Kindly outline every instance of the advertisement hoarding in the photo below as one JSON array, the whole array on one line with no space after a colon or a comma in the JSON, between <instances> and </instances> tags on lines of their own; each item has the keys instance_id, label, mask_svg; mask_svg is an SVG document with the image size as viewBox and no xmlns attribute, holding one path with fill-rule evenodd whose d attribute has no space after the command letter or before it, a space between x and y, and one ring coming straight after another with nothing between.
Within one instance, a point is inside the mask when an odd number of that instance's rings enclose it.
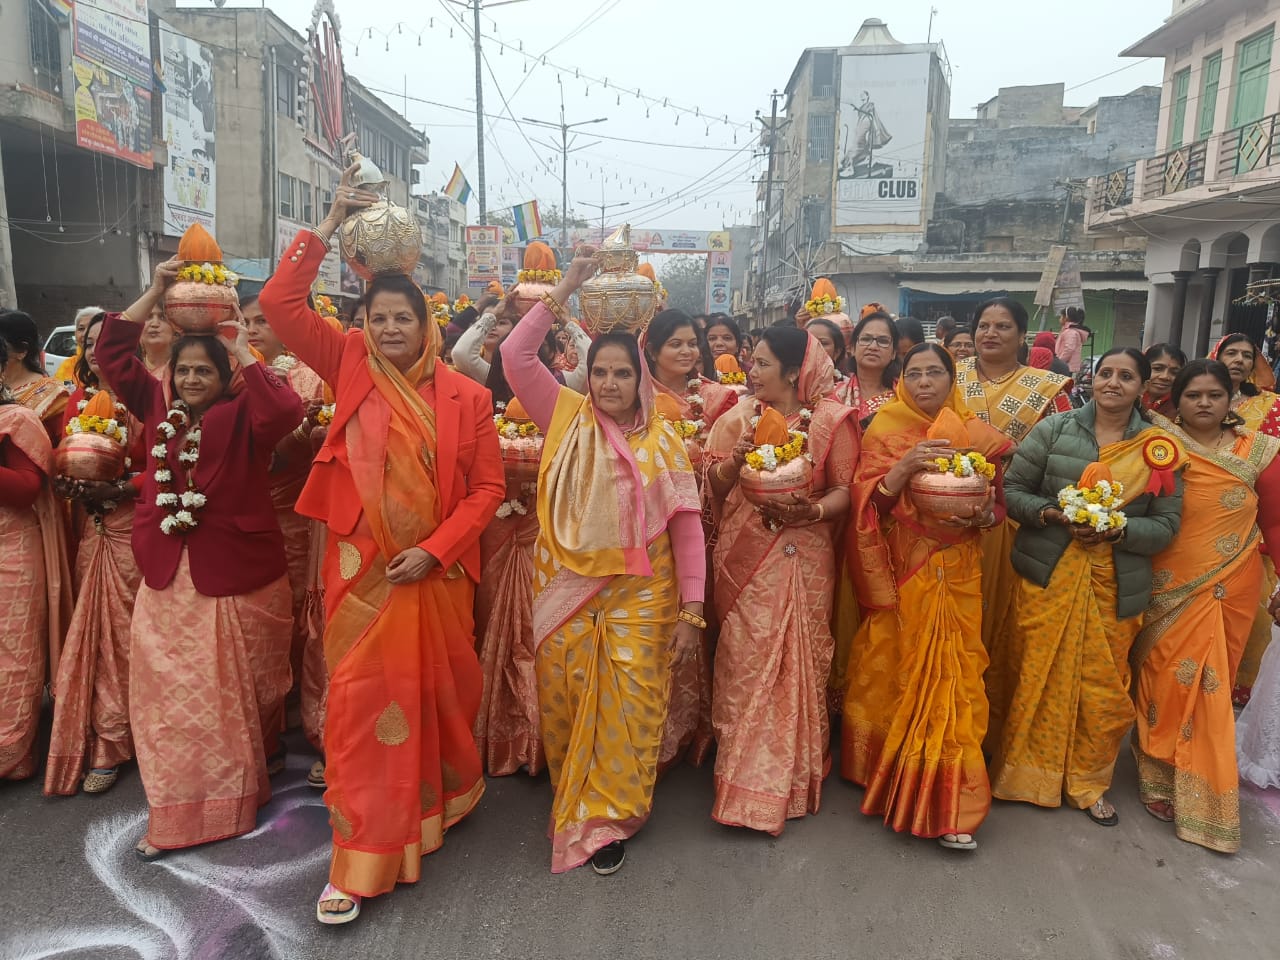
<instances>
[{"instance_id":1,"label":"advertisement hoarding","mask_svg":"<svg viewBox=\"0 0 1280 960\"><path fill-rule=\"evenodd\" d=\"M114 72L150 86L152 70L148 0L94 0L74 3L74 52L79 58L93 62Z\"/></svg>"},{"instance_id":2,"label":"advertisement hoarding","mask_svg":"<svg viewBox=\"0 0 1280 960\"><path fill-rule=\"evenodd\" d=\"M152 167L151 91L148 84L143 86L120 74L93 62L74 57L73 66L76 88L74 96L77 146L108 155L144 168Z\"/></svg>"},{"instance_id":3,"label":"advertisement hoarding","mask_svg":"<svg viewBox=\"0 0 1280 960\"><path fill-rule=\"evenodd\" d=\"M836 132L835 226L922 225L927 151L928 97L931 60L930 53L849 55L841 58L840 106Z\"/></svg>"},{"instance_id":4,"label":"advertisement hoarding","mask_svg":"<svg viewBox=\"0 0 1280 960\"><path fill-rule=\"evenodd\" d=\"M161 23L160 36L165 92L163 96L163 138L167 147L168 164L164 172L164 234L178 237L194 223L199 223L213 234L215 226L216 179L215 160L215 111L212 52L194 40L177 33Z\"/></svg>"},{"instance_id":5,"label":"advertisement hoarding","mask_svg":"<svg viewBox=\"0 0 1280 960\"><path fill-rule=\"evenodd\" d=\"M713 252L708 256L706 313L730 313L732 309L731 276L731 268L732 254L727 252Z\"/></svg>"},{"instance_id":6,"label":"advertisement hoarding","mask_svg":"<svg viewBox=\"0 0 1280 960\"><path fill-rule=\"evenodd\" d=\"M501 281L502 273L502 244L503 228L499 226L486 226L474 225L465 227L467 274L467 285L473 287L483 287L492 281Z\"/></svg>"}]
</instances>

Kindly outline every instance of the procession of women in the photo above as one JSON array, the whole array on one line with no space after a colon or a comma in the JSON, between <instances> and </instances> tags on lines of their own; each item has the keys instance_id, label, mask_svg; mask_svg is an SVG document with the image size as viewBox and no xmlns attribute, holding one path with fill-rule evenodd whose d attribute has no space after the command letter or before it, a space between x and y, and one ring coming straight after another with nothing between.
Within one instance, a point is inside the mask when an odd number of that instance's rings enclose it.
<instances>
[{"instance_id":1,"label":"procession of women","mask_svg":"<svg viewBox=\"0 0 1280 960\"><path fill-rule=\"evenodd\" d=\"M1272 551L1280 549L1280 397L1257 343L1229 332L1206 358L1188 358L1177 345L1117 346L1090 358L1085 312L1065 309L1058 331L1035 334L1019 301L997 297L932 331L875 303L850 307L822 277L782 323L749 332L727 315L691 316L674 308L621 227L598 248L529 245L516 284L456 301L425 295L410 277L419 246L367 160L355 159L322 222L300 231L258 293L237 282L212 235L194 226L129 308L78 311L76 356L46 377L36 327L24 312L0 310L0 779L39 779L47 796L106 793L123 777L140 777L149 814L134 853L147 863L254 830L290 749L305 749L333 831L328 881L314 902L319 923L350 923L367 900L423 880L423 861L462 818L483 815L486 778L545 776L548 869L614 875L642 844L658 781L678 764L705 767L714 779L712 821L770 836L819 811L832 773L858 787L862 812L894 830L972 857L995 800L1075 810L1102 829L1123 828L1110 792L1118 759L1131 751L1142 808L1178 840L1230 855L1258 840L1241 831L1240 782L1280 789L1280 646L1270 642L1280 608ZM365 282L346 315L316 288L322 262L334 246Z\"/></svg>"}]
</instances>

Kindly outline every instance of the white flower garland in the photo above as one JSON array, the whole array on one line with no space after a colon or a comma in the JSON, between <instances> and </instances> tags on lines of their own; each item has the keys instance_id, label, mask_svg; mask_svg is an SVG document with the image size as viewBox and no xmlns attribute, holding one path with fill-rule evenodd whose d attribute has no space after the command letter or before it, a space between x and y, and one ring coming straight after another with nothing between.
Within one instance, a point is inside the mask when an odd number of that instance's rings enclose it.
<instances>
[{"instance_id":1,"label":"white flower garland","mask_svg":"<svg viewBox=\"0 0 1280 960\"><path fill-rule=\"evenodd\" d=\"M271 364L272 368L282 373L286 374L296 366L299 362L297 357L288 353L281 353Z\"/></svg>"},{"instance_id":2,"label":"white flower garland","mask_svg":"<svg viewBox=\"0 0 1280 960\"><path fill-rule=\"evenodd\" d=\"M182 400L175 400L157 429L159 440L150 451L155 467L154 478L157 486L156 505L167 514L160 522L161 531L167 535L187 534L198 526L197 513L205 507L208 498L196 489L194 475L199 461L201 430L199 426L192 426L187 431L182 448L178 453L178 462L186 468L186 489L179 494L174 489L174 475L168 464L169 445L181 429L190 425L190 409Z\"/></svg>"}]
</instances>

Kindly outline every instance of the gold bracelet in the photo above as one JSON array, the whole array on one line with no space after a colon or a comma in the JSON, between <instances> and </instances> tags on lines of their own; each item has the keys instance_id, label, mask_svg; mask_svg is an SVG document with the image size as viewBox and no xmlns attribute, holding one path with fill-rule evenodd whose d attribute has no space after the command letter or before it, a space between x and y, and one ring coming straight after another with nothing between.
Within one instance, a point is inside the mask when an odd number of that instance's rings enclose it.
<instances>
[{"instance_id":1,"label":"gold bracelet","mask_svg":"<svg viewBox=\"0 0 1280 960\"><path fill-rule=\"evenodd\" d=\"M678 615L678 620L688 623L696 628L700 630L705 630L707 626L707 621L702 617L689 611L682 609Z\"/></svg>"},{"instance_id":2,"label":"gold bracelet","mask_svg":"<svg viewBox=\"0 0 1280 960\"><path fill-rule=\"evenodd\" d=\"M819 501L817 505L819 512L818 516L814 522L819 523L823 522L825 517L825 506L823 502Z\"/></svg>"},{"instance_id":3,"label":"gold bracelet","mask_svg":"<svg viewBox=\"0 0 1280 960\"><path fill-rule=\"evenodd\" d=\"M553 314L561 323L565 323L569 319L568 312L565 306L558 301L549 293L545 293L540 296L540 300Z\"/></svg>"},{"instance_id":4,"label":"gold bracelet","mask_svg":"<svg viewBox=\"0 0 1280 960\"><path fill-rule=\"evenodd\" d=\"M879 481L876 488L879 492L888 497L895 498L899 496L899 493L895 493L886 486L883 481Z\"/></svg>"}]
</instances>

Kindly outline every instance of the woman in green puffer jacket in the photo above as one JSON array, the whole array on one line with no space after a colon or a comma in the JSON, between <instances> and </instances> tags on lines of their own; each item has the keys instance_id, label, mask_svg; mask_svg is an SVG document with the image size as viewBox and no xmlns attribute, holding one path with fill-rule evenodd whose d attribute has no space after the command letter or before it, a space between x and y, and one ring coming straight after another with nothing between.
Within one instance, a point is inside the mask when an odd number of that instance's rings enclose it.
<instances>
[{"instance_id":1,"label":"woman in green puffer jacket","mask_svg":"<svg viewBox=\"0 0 1280 960\"><path fill-rule=\"evenodd\" d=\"M1185 456L1177 442L1145 420L1138 405L1151 369L1147 360L1134 348L1114 348L1101 358L1094 380L1094 399L1079 410L1053 416L1035 426L1018 449L1004 480L1008 515L1020 524L1011 561L1020 578L1014 599L1015 615L1006 641L1019 673L998 752L991 767L993 796L1056 808L1065 799L1105 827L1119 822L1114 808L1105 797L1124 736L1133 722L1128 655L1151 595L1151 558L1167 546L1178 531L1181 517L1181 485L1175 471ZM1098 462L1125 488L1121 496L1126 526L1104 532L1071 521L1058 505L1059 490L1079 482L1087 467Z\"/></svg>"}]
</instances>

